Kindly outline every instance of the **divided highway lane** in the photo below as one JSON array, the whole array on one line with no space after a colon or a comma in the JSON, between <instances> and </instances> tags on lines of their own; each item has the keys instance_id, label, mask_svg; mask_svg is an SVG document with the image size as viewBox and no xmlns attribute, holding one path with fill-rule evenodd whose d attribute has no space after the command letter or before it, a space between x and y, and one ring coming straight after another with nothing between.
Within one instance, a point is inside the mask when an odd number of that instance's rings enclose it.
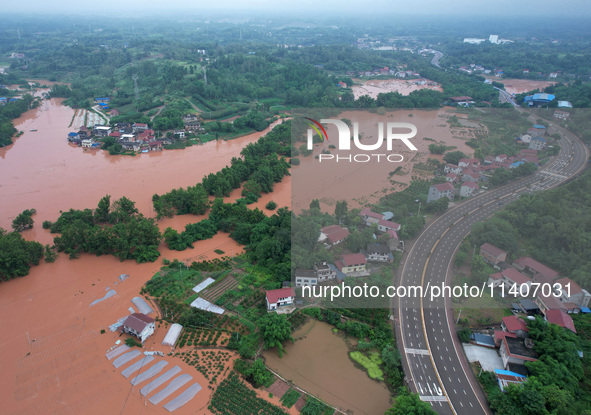
<instances>
[{"instance_id":1,"label":"divided highway lane","mask_svg":"<svg viewBox=\"0 0 591 415\"><path fill-rule=\"evenodd\" d=\"M403 359L406 373L412 388L440 414L464 414L468 415L488 413L487 406L479 386L463 356L463 352L451 327L452 315L444 299L399 298L398 303L398 312ZM403 265L400 285L440 285L449 278L448 273L455 250L474 224L490 216L505 204L517 199L522 194L547 189L558 185L577 174L585 167L589 156L587 148L570 133L558 127L552 127L563 134L560 153L553 162L533 175L468 200L444 214L425 229L412 247Z\"/></svg>"}]
</instances>

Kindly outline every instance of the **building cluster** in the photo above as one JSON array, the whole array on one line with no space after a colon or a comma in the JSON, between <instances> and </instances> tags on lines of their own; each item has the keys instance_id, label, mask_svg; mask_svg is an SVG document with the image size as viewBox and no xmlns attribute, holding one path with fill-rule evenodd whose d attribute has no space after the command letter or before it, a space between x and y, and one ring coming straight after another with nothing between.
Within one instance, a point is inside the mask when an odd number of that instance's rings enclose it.
<instances>
[{"instance_id":1,"label":"building cluster","mask_svg":"<svg viewBox=\"0 0 591 415\"><path fill-rule=\"evenodd\" d=\"M161 151L163 145L171 140L156 140L155 134L154 130L148 128L147 124L141 123L136 123L132 124L123 122L110 126L97 124L90 128L83 126L76 132L70 132L67 138L69 142L85 147L92 148L99 148L102 144L101 140L111 136L116 139L126 151L146 152L151 151Z\"/></svg>"},{"instance_id":2,"label":"building cluster","mask_svg":"<svg viewBox=\"0 0 591 415\"><path fill-rule=\"evenodd\" d=\"M485 243L480 248L480 254L486 262L500 271L489 276L488 282L489 286L496 287L504 286L506 294L514 286L519 293L533 292L532 284L537 283L552 287L552 292L548 292L548 289L538 289L534 301L524 299L518 304L514 304L513 308L530 315L539 314L548 318L548 311L552 317L560 314L565 321L571 320L568 314L575 313L588 312L591 295L588 291L582 288L574 281L567 277L561 277L558 272L552 269L530 257L517 258L510 266L506 261L507 253L501 249L489 243Z\"/></svg>"},{"instance_id":3,"label":"building cluster","mask_svg":"<svg viewBox=\"0 0 591 415\"><path fill-rule=\"evenodd\" d=\"M487 41L493 44L497 44L501 45L504 44L513 43L514 41L506 39L501 38L500 39L498 35L493 35L491 34L488 39L482 38L464 38L463 43L478 44L479 44L483 43Z\"/></svg>"},{"instance_id":4,"label":"building cluster","mask_svg":"<svg viewBox=\"0 0 591 415\"><path fill-rule=\"evenodd\" d=\"M489 243L485 243L480 248L480 254L485 261L500 271L489 276L488 284L493 287L505 286L506 296L509 288L515 287L518 291L534 283L550 284L553 290L549 296L547 290L538 289L533 301L523 297L519 302L512 304L512 312L525 314L528 319L534 319L536 315L542 316L547 323L554 324L577 333L573 321L569 314L582 312L587 313L591 312L588 307L591 295L572 280L561 276L555 271L530 257L523 257L516 260L510 265L506 262L507 252ZM535 343L529 337L526 321L514 314L502 318L501 330L496 330L493 335L477 333L473 333L470 342L477 345L497 349L500 356L504 370L494 370L501 389L511 383L520 383L526 380L528 373L525 363L538 360L538 356L533 347ZM526 290L523 289L524 297Z\"/></svg>"},{"instance_id":5,"label":"building cluster","mask_svg":"<svg viewBox=\"0 0 591 415\"><path fill-rule=\"evenodd\" d=\"M366 226L375 226L379 234L388 236L383 243L371 243L359 252L342 254L333 262L325 261L315 262L312 269L295 269L295 287L300 287L322 285L328 285L343 281L347 277L358 277L369 276L371 271L367 269L368 263L390 263L394 261L393 251L399 250L400 243L398 235L401 225L390 220L393 216L392 212L377 213L366 207L358 214ZM321 228L318 241L324 244L329 249L346 241L350 234L349 230L340 225L331 225ZM267 311L279 310L282 306L293 306L294 296L288 294L293 293L293 288L285 287L279 290L267 291ZM376 241L378 236L374 235Z\"/></svg>"},{"instance_id":6,"label":"building cluster","mask_svg":"<svg viewBox=\"0 0 591 415\"><path fill-rule=\"evenodd\" d=\"M443 170L447 182L440 184L432 185L429 190L427 202L432 202L447 196L452 202L456 196L469 197L479 192L479 182L488 182L496 169L511 169L516 168L525 163L531 163L538 165L539 161L538 152L546 147L548 141L544 137L546 133L546 127L539 125L533 125L526 133L516 138L516 143L524 146L515 156L509 156L505 154L491 155L485 157L482 163L477 158L463 158L459 160L458 165L452 164L446 164Z\"/></svg>"},{"instance_id":7,"label":"building cluster","mask_svg":"<svg viewBox=\"0 0 591 415\"><path fill-rule=\"evenodd\" d=\"M79 130L71 132L67 135L68 142L87 148L100 148L102 144L102 140L108 137L111 137L117 140L125 151L144 152L157 151L161 151L164 145L172 143L169 138L156 139L156 132L144 123L136 123L120 122L112 125L108 125L96 124L91 127L81 126ZM174 130L174 136L180 139L184 139L187 132L191 132L200 133L204 131L199 117L193 114L188 114L183 117L184 129ZM96 98L95 101L104 110L109 109L108 104L110 98ZM109 115L114 116L120 115L118 110L112 109Z\"/></svg>"}]
</instances>

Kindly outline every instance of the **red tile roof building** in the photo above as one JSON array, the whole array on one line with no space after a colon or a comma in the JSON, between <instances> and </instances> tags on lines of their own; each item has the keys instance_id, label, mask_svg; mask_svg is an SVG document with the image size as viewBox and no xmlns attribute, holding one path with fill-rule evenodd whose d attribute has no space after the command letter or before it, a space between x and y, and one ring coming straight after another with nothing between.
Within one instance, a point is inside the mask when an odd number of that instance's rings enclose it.
<instances>
[{"instance_id":1,"label":"red tile roof building","mask_svg":"<svg viewBox=\"0 0 591 415\"><path fill-rule=\"evenodd\" d=\"M486 262L495 265L502 261L506 261L507 252L489 243L484 243L480 248L480 254Z\"/></svg>"},{"instance_id":2,"label":"red tile roof building","mask_svg":"<svg viewBox=\"0 0 591 415\"><path fill-rule=\"evenodd\" d=\"M331 225L321 228L321 232L327 237L328 242L332 245L334 245L342 242L346 239L349 234L348 230L338 225Z\"/></svg>"},{"instance_id":3,"label":"red tile roof building","mask_svg":"<svg viewBox=\"0 0 591 415\"><path fill-rule=\"evenodd\" d=\"M546 314L546 319L549 323L558 325L562 327L566 328L570 330L574 333L576 333L576 329L573 322L572 318L565 312L562 310L557 309L553 310L548 310Z\"/></svg>"}]
</instances>

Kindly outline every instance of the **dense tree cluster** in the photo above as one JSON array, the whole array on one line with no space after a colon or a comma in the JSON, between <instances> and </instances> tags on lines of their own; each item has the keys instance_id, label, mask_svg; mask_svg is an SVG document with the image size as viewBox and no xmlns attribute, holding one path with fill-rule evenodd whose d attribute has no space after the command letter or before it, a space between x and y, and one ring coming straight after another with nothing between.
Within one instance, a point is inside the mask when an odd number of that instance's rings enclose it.
<instances>
[{"instance_id":1,"label":"dense tree cluster","mask_svg":"<svg viewBox=\"0 0 591 415\"><path fill-rule=\"evenodd\" d=\"M284 158L277 155L289 155L290 123L288 122L277 126L270 132L256 142L248 145L241 151L242 158L236 157L232 158L230 166L225 167L216 173L211 173L203 178L202 182L186 189L175 189L163 195L154 195L152 199L154 208L159 218L188 213L199 215L207 211L209 204L208 195L219 197L229 196L231 191L240 187L245 182L242 194L248 203L254 202L264 193L270 193L273 189L273 185L281 180L285 175L289 174L289 164Z\"/></svg>"},{"instance_id":2,"label":"dense tree cluster","mask_svg":"<svg viewBox=\"0 0 591 415\"><path fill-rule=\"evenodd\" d=\"M28 94L15 101L9 102L4 105L0 105L0 147L3 147L12 144L12 138L17 132L16 128L12 125L12 120L19 117L28 110L38 105L38 101L36 101L32 95Z\"/></svg>"},{"instance_id":3,"label":"dense tree cluster","mask_svg":"<svg viewBox=\"0 0 591 415\"><path fill-rule=\"evenodd\" d=\"M485 372L481 380L488 394L488 398L492 409L497 413L533 415L542 414L588 414L591 406L591 394L588 389L581 388L585 373L583 363L578 353L581 348L589 350L589 338L582 340L569 330L554 324L549 324L539 318L528 323L529 335L534 343L534 350L539 354L539 359L534 362L525 362L530 374L523 384L508 386L503 394L498 387L493 373ZM581 320L586 320L588 325L588 316L581 316Z\"/></svg>"},{"instance_id":4,"label":"dense tree cluster","mask_svg":"<svg viewBox=\"0 0 591 415\"><path fill-rule=\"evenodd\" d=\"M28 275L31 265L38 265L44 254L44 249L43 245L37 242L24 240L18 232L8 232L0 227L0 280L5 280Z\"/></svg>"},{"instance_id":5,"label":"dense tree cluster","mask_svg":"<svg viewBox=\"0 0 591 415\"><path fill-rule=\"evenodd\" d=\"M589 236L591 232L591 218L588 207L591 202L591 177L588 173L564 186L533 195L524 195L487 222L476 224L471 235L475 244L490 242L515 254L518 247L526 247L529 255L576 281L584 287L591 288L591 245ZM518 246L518 236L522 241Z\"/></svg>"},{"instance_id":6,"label":"dense tree cluster","mask_svg":"<svg viewBox=\"0 0 591 415\"><path fill-rule=\"evenodd\" d=\"M36 209L26 209L21 213L13 220L11 225L14 231L19 232L32 228L34 223L32 216L36 214Z\"/></svg>"},{"instance_id":7,"label":"dense tree cluster","mask_svg":"<svg viewBox=\"0 0 591 415\"><path fill-rule=\"evenodd\" d=\"M90 209L78 210L71 209L61 214L57 221L52 224L50 228L51 232L61 234L53 239L58 251L63 251L73 258L82 252L93 253L97 255L112 254L121 260L134 259L138 262L153 262L159 257L158 246L162 237L160 232L154 220L146 218L135 208L135 202L123 197L112 204L108 194L100 200L97 207L94 211Z\"/></svg>"}]
</instances>

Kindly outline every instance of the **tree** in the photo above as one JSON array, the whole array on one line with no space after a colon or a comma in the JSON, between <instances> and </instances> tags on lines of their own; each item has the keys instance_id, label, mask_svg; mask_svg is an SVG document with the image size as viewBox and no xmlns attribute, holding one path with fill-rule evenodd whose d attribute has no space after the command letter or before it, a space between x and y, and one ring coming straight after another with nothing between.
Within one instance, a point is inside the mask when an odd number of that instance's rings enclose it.
<instances>
[{"instance_id":1,"label":"tree","mask_svg":"<svg viewBox=\"0 0 591 415\"><path fill-rule=\"evenodd\" d=\"M110 206L111 207L110 195L105 195L99 202L97 208L94 213L94 218L97 223L109 223Z\"/></svg>"},{"instance_id":2,"label":"tree","mask_svg":"<svg viewBox=\"0 0 591 415\"><path fill-rule=\"evenodd\" d=\"M428 402L421 401L418 394L411 393L405 388L401 388L393 406L385 412L385 415L435 415L438 413L433 410Z\"/></svg>"},{"instance_id":3,"label":"tree","mask_svg":"<svg viewBox=\"0 0 591 415\"><path fill-rule=\"evenodd\" d=\"M27 209L18 215L12 222L12 228L17 232L21 232L25 230L32 229L34 222L32 215L36 214L36 209Z\"/></svg>"},{"instance_id":4,"label":"tree","mask_svg":"<svg viewBox=\"0 0 591 415\"><path fill-rule=\"evenodd\" d=\"M310 209L320 209L320 203L318 199L313 199L310 204Z\"/></svg>"},{"instance_id":5,"label":"tree","mask_svg":"<svg viewBox=\"0 0 591 415\"><path fill-rule=\"evenodd\" d=\"M284 350L282 343L283 341L290 340L294 341L291 335L291 325L286 316L282 314L270 313L261 318L258 322L258 325L261 332L265 347L268 349L273 347L277 347L280 356L281 358Z\"/></svg>"},{"instance_id":6,"label":"tree","mask_svg":"<svg viewBox=\"0 0 591 415\"><path fill-rule=\"evenodd\" d=\"M337 201L336 204L335 211L335 215L337 219L337 220L341 221L347 215L348 211L347 201Z\"/></svg>"},{"instance_id":7,"label":"tree","mask_svg":"<svg viewBox=\"0 0 591 415\"><path fill-rule=\"evenodd\" d=\"M458 251L455 256L454 261L454 265L458 268L462 266L468 257L468 255L466 252L462 251Z\"/></svg>"},{"instance_id":8,"label":"tree","mask_svg":"<svg viewBox=\"0 0 591 415\"><path fill-rule=\"evenodd\" d=\"M444 155L444 161L447 163L456 165L458 164L460 159L468 157L466 155L466 154L460 151L454 151L448 153Z\"/></svg>"}]
</instances>

